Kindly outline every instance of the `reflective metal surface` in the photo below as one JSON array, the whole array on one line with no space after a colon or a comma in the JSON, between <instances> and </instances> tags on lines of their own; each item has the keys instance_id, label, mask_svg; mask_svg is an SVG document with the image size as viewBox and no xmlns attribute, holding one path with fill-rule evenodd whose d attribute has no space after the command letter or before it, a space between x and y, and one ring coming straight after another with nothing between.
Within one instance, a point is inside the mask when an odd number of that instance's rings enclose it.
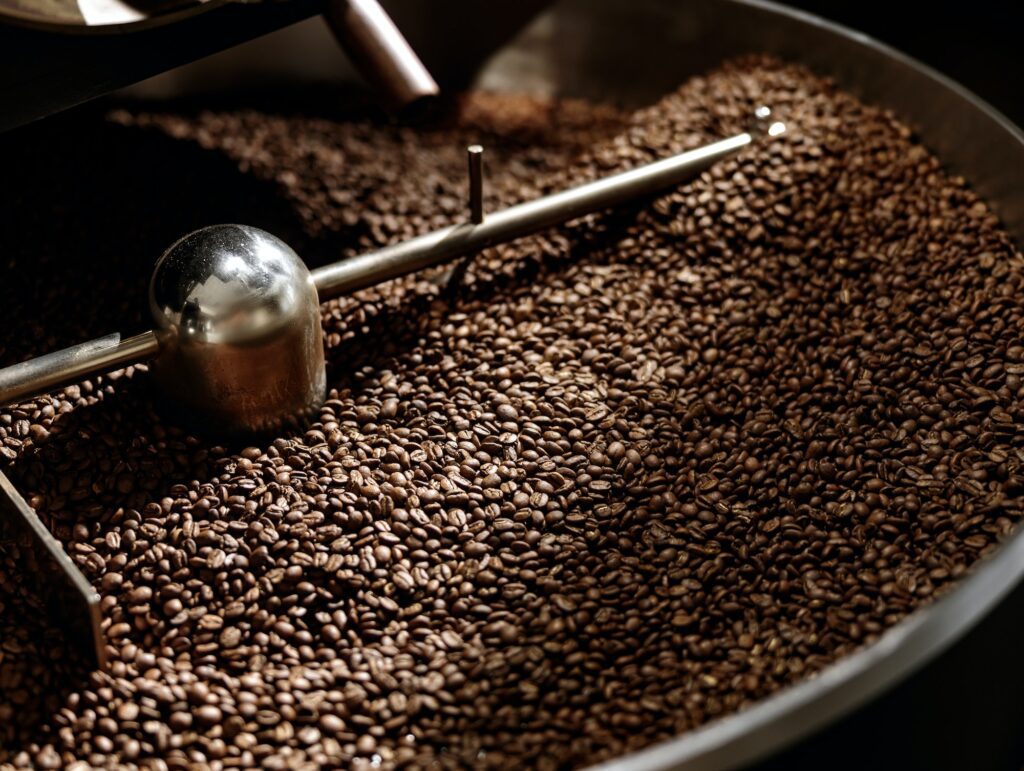
<instances>
[{"instance_id":1,"label":"reflective metal surface","mask_svg":"<svg viewBox=\"0 0 1024 771\"><path fill-rule=\"evenodd\" d=\"M225 0L0 0L0 20L50 31L65 32L108 32L113 29L124 31L166 24L222 4Z\"/></svg>"},{"instance_id":2,"label":"reflective metal surface","mask_svg":"<svg viewBox=\"0 0 1024 771\"><path fill-rule=\"evenodd\" d=\"M177 241L158 261L150 286L150 302L161 350L151 369L157 385L169 398L167 404L187 422L209 432L230 434L266 432L292 425L321 406L326 390L323 346L318 297L307 267L287 245L264 231L243 225L219 225L201 229Z\"/></svg>"},{"instance_id":3,"label":"reflective metal surface","mask_svg":"<svg viewBox=\"0 0 1024 771\"><path fill-rule=\"evenodd\" d=\"M154 332L146 332L123 341L120 334L116 333L58 351L0 370L0 405L12 404L77 383L94 375L121 368L154 357L160 349Z\"/></svg>"},{"instance_id":4,"label":"reflective metal surface","mask_svg":"<svg viewBox=\"0 0 1024 771\"><path fill-rule=\"evenodd\" d=\"M481 224L484 219L484 207L483 148L479 143L467 147L467 157L469 188L469 201L470 223L475 224Z\"/></svg>"},{"instance_id":5,"label":"reflective metal surface","mask_svg":"<svg viewBox=\"0 0 1024 771\"><path fill-rule=\"evenodd\" d=\"M347 52L361 72L392 108L400 109L439 94L438 85L387 13L376 0L328 0L324 14Z\"/></svg>"}]
</instances>

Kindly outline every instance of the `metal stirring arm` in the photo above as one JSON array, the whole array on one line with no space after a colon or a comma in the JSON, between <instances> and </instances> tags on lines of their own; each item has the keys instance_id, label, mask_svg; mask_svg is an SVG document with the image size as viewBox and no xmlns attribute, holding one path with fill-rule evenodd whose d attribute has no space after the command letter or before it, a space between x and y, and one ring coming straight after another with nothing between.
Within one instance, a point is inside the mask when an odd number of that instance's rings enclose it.
<instances>
[{"instance_id":1,"label":"metal stirring arm","mask_svg":"<svg viewBox=\"0 0 1024 771\"><path fill-rule=\"evenodd\" d=\"M514 240L589 214L611 208L674 187L764 136L774 137L786 131L782 122L768 123L771 111L760 107L756 113L757 127L752 130L627 171L483 216L479 148L470 149L473 220L313 270L312 275L321 301L337 297L502 243ZM155 332L149 331L124 340L116 333L0 370L0 405L16 403L112 370L151 359L160 354L161 344Z\"/></svg>"},{"instance_id":2,"label":"metal stirring arm","mask_svg":"<svg viewBox=\"0 0 1024 771\"><path fill-rule=\"evenodd\" d=\"M677 185L753 142L756 135L744 133L624 172L486 215L479 224L468 222L435 231L416 238L316 269L312 272L321 300L331 299L498 244L524 237L594 212L605 210Z\"/></svg>"},{"instance_id":3,"label":"metal stirring arm","mask_svg":"<svg viewBox=\"0 0 1024 771\"><path fill-rule=\"evenodd\" d=\"M149 331L122 341L120 334L115 333L35 358L0 370L0 404L11 404L77 383L92 376L148 360L159 352L159 343L154 332Z\"/></svg>"}]
</instances>

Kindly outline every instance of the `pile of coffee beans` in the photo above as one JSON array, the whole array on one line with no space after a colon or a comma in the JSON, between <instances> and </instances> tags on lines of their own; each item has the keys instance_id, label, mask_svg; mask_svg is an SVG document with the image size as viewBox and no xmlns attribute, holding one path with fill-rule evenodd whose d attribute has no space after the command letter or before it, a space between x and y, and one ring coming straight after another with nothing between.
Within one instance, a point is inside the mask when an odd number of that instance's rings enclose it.
<instances>
[{"instance_id":1,"label":"pile of coffee beans","mask_svg":"<svg viewBox=\"0 0 1024 771\"><path fill-rule=\"evenodd\" d=\"M14 480L101 594L111 666L68 691L59 709L0 749L0 761L37 767L137 765L160 768L576 767L621 755L742 709L829 666L943 592L1013 529L1024 502L1024 342L1021 338L1024 261L993 214L889 113L862 104L799 67L752 57L727 64L635 114L520 97L471 96L437 126L412 131L356 113L119 109L108 123L88 114L70 119L113 149L95 180L82 173L97 153L61 145L48 168L76 190L63 191L26 163L18 182L49 205L43 244L0 228L7 274L49 279L0 291L11 312L0 357L8 362L51 345L140 323L146 275L158 251L178 234L156 233L165 208L172 224L233 218L275 230L315 265L464 218L464 145L481 140L488 149L489 206L507 205L711 141L745 128L755 105L769 103L790 130L665 195L480 255L457 270L432 270L323 306L331 389L319 419L297 434L236 448L184 434L155 411L143 366L0 412L0 451ZM53 273L70 252L93 258L86 289ZM0 716L15 692L0 682Z\"/></svg>"}]
</instances>

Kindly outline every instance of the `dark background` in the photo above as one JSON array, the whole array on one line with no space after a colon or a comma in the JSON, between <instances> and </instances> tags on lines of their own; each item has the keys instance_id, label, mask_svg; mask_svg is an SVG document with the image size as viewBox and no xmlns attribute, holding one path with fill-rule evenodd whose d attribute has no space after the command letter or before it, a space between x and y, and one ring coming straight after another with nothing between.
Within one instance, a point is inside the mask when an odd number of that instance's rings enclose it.
<instances>
[{"instance_id":1,"label":"dark background","mask_svg":"<svg viewBox=\"0 0 1024 771\"><path fill-rule=\"evenodd\" d=\"M787 0L785 4L802 9L866 33L922 61L964 85L998 108L1019 125L1024 124L1024 0L1014 2L983 0Z\"/></svg>"}]
</instances>

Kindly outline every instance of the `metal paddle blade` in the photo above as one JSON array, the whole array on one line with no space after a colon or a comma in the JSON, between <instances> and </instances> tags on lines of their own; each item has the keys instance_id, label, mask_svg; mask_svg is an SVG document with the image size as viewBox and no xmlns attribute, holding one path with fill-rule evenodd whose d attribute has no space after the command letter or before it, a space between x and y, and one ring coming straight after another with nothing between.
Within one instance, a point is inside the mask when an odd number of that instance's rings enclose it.
<instances>
[{"instance_id":1,"label":"metal paddle blade","mask_svg":"<svg viewBox=\"0 0 1024 771\"><path fill-rule=\"evenodd\" d=\"M63 629L72 645L80 647L83 655L93 668L105 668L105 650L101 628L100 597L73 563L62 547L44 525L4 474L0 473L0 553L14 551L26 588L41 598L55 626Z\"/></svg>"}]
</instances>

